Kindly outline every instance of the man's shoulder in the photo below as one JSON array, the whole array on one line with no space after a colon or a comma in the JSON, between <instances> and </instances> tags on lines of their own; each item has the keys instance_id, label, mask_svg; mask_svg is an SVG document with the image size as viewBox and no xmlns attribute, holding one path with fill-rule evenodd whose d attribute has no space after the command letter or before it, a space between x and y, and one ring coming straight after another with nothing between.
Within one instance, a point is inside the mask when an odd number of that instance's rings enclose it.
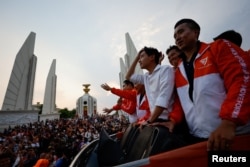
<instances>
[{"instance_id":1,"label":"man's shoulder","mask_svg":"<svg viewBox=\"0 0 250 167\"><path fill-rule=\"evenodd\" d=\"M242 49L236 45L228 40L224 39L219 39L217 40L216 40L210 43L209 44L211 48L211 50L215 49L228 48L237 48Z\"/></svg>"},{"instance_id":2,"label":"man's shoulder","mask_svg":"<svg viewBox=\"0 0 250 167\"><path fill-rule=\"evenodd\" d=\"M160 65L160 68L164 69L162 68L168 69L172 69L173 67L167 64L165 65Z\"/></svg>"},{"instance_id":3,"label":"man's shoulder","mask_svg":"<svg viewBox=\"0 0 250 167\"><path fill-rule=\"evenodd\" d=\"M147 73L147 72L144 74L140 74L136 73L132 74L132 77L131 75L130 80L134 80L135 78L139 78L144 77Z\"/></svg>"},{"instance_id":4,"label":"man's shoulder","mask_svg":"<svg viewBox=\"0 0 250 167\"><path fill-rule=\"evenodd\" d=\"M165 71L174 71L174 68L172 66L168 65L159 65L158 70L162 72Z\"/></svg>"},{"instance_id":5,"label":"man's shoulder","mask_svg":"<svg viewBox=\"0 0 250 167\"><path fill-rule=\"evenodd\" d=\"M217 55L218 55L219 52L221 56L221 52L228 52L232 54L233 54L232 51L233 50L237 51L240 54L246 54L246 52L241 48L236 45L228 40L224 39L219 39L215 41L210 43L209 46L210 44L210 50Z\"/></svg>"}]
</instances>

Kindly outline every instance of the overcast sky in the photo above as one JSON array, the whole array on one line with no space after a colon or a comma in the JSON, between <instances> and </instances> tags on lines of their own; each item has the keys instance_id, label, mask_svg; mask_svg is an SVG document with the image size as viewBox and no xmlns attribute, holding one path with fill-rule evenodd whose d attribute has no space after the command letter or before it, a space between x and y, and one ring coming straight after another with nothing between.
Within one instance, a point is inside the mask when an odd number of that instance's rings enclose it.
<instances>
[{"instance_id":1,"label":"overcast sky","mask_svg":"<svg viewBox=\"0 0 250 167\"><path fill-rule=\"evenodd\" d=\"M174 29L173 26L179 19L186 18L191 18L197 21L201 27L200 41L211 42L212 38L226 30L233 29L241 33L243 37L243 41L242 48L247 51L250 47L250 0L133 0L44 0L40 1L36 0L0 0L0 7L0 107L2 105L9 79L16 55L31 31L36 33L35 51L34 52L38 59L36 73L33 103L43 103L44 94L46 79L53 59L56 59L57 90L56 97L56 103L59 108L65 108L72 109L76 107L76 99L84 94L82 84L90 83L90 94L97 98L98 111L105 107L110 107L116 103L117 97L103 90L100 86L103 82L115 87L119 87L119 58L124 56L126 53L125 32L129 33L138 51L145 46L150 46L155 47L164 52L170 45L174 44L173 33ZM168 64L166 58L163 64Z\"/></svg>"}]
</instances>

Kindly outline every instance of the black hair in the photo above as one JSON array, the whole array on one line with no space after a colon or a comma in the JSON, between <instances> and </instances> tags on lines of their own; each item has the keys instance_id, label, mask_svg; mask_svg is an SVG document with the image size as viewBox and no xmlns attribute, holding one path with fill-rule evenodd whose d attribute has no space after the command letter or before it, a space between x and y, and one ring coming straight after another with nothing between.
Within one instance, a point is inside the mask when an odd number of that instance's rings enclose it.
<instances>
[{"instance_id":1,"label":"black hair","mask_svg":"<svg viewBox=\"0 0 250 167\"><path fill-rule=\"evenodd\" d=\"M176 45L173 45L169 46L170 47L166 50L166 54L167 54L172 50L176 50L181 52L181 51Z\"/></svg>"},{"instance_id":2,"label":"black hair","mask_svg":"<svg viewBox=\"0 0 250 167\"><path fill-rule=\"evenodd\" d=\"M241 34L233 30L229 30L227 31L226 31L217 36L218 37L213 38L214 41L218 39L224 39L228 40L233 43L240 47L242 43L242 38Z\"/></svg>"},{"instance_id":3,"label":"black hair","mask_svg":"<svg viewBox=\"0 0 250 167\"><path fill-rule=\"evenodd\" d=\"M199 30L200 32L200 27L198 23L193 20L188 18L185 18L180 20L175 24L174 28L175 28L181 24L186 23L187 23L190 28L192 29Z\"/></svg>"},{"instance_id":4,"label":"black hair","mask_svg":"<svg viewBox=\"0 0 250 167\"><path fill-rule=\"evenodd\" d=\"M155 57L155 63L158 64L159 64L159 60L161 56L161 53L155 48L151 47L147 47L145 46L139 53L139 54L143 51L145 51L148 56L154 55Z\"/></svg>"},{"instance_id":5,"label":"black hair","mask_svg":"<svg viewBox=\"0 0 250 167\"><path fill-rule=\"evenodd\" d=\"M123 83L127 85L132 85L130 86L134 87L134 83L129 80L124 80Z\"/></svg>"}]
</instances>

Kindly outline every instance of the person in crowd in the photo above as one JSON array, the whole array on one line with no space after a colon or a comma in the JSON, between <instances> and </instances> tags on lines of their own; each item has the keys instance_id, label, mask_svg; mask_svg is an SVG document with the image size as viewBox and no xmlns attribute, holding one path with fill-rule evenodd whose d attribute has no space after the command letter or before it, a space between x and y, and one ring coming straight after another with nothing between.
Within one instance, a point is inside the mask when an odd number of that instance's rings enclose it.
<instances>
[{"instance_id":1,"label":"person in crowd","mask_svg":"<svg viewBox=\"0 0 250 167\"><path fill-rule=\"evenodd\" d=\"M38 157L34 149L32 148L28 148L28 149L25 155L22 159L23 166L26 167L35 165L36 162Z\"/></svg>"},{"instance_id":2,"label":"person in crowd","mask_svg":"<svg viewBox=\"0 0 250 167\"><path fill-rule=\"evenodd\" d=\"M124 80L123 83L123 89L112 88L107 84L106 83L101 85L102 88L107 91L112 91L110 92L120 97L116 105L111 108L104 108L103 111L107 113L109 113L115 110L120 110L120 109L129 114L129 121L130 123L134 123L137 121L136 110L136 91L134 88L134 84L130 81L128 80Z\"/></svg>"},{"instance_id":3,"label":"person in crowd","mask_svg":"<svg viewBox=\"0 0 250 167\"><path fill-rule=\"evenodd\" d=\"M239 47L241 47L242 42L242 38L241 34L237 32L234 30L228 30L224 32L213 38L214 41L220 39L224 39L229 41L235 44Z\"/></svg>"},{"instance_id":4,"label":"person in crowd","mask_svg":"<svg viewBox=\"0 0 250 167\"><path fill-rule=\"evenodd\" d=\"M166 51L166 55L168 56L168 59L171 65L175 68L177 68L179 60L180 60L181 51L180 50L176 45L174 45L170 46Z\"/></svg>"},{"instance_id":5,"label":"person in crowd","mask_svg":"<svg viewBox=\"0 0 250 167\"><path fill-rule=\"evenodd\" d=\"M138 119L137 123L140 124L141 124L148 120L150 116L151 115L149 106L147 98L145 91L145 88L143 84L140 84L136 83L135 86L135 88L137 92L136 102L137 102L136 108L136 112Z\"/></svg>"},{"instance_id":6,"label":"person in crowd","mask_svg":"<svg viewBox=\"0 0 250 167\"><path fill-rule=\"evenodd\" d=\"M92 141L92 134L93 136L92 131L90 127L85 133L84 135L86 139L88 142Z\"/></svg>"},{"instance_id":7,"label":"person in crowd","mask_svg":"<svg viewBox=\"0 0 250 167\"><path fill-rule=\"evenodd\" d=\"M12 166L12 162L11 162L13 158L11 157L15 156L12 154L14 154L12 150L10 150L8 146L6 145L8 144L5 144L1 143L0 146L0 163L2 167L8 167Z\"/></svg>"},{"instance_id":8,"label":"person in crowd","mask_svg":"<svg viewBox=\"0 0 250 167\"><path fill-rule=\"evenodd\" d=\"M40 157L37 161L35 165L32 167L49 167L50 163L51 162L47 159L46 154L47 153L41 153Z\"/></svg>"},{"instance_id":9,"label":"person in crowd","mask_svg":"<svg viewBox=\"0 0 250 167\"><path fill-rule=\"evenodd\" d=\"M175 113L176 118L171 118L169 124L164 124L172 130L180 120L185 116L189 129L191 140L187 140L191 143L208 140L208 150L224 150L229 149L235 135L246 134L250 133L250 62L248 57L244 51L239 47L232 45L228 40L219 39L209 44L199 41L200 27L193 19L181 19L174 25L174 33L175 43L182 52L181 57L181 61L175 73L175 84L183 111L179 110L174 110L170 113Z\"/></svg>"},{"instance_id":10,"label":"person in crowd","mask_svg":"<svg viewBox=\"0 0 250 167\"><path fill-rule=\"evenodd\" d=\"M55 167L68 167L70 165L70 161L68 155L67 157L68 151L69 150L64 149L59 151L58 150L57 156L59 157L56 162L55 165Z\"/></svg>"},{"instance_id":11,"label":"person in crowd","mask_svg":"<svg viewBox=\"0 0 250 167\"><path fill-rule=\"evenodd\" d=\"M148 47L143 47L139 52L135 59L131 65L126 75L126 79L127 79L135 83L139 83L145 86L146 95L148 99L149 106L151 113L151 115L147 121L149 124L153 122L163 121L167 121L169 112L172 110L173 99L174 81L174 72L173 68L167 65L160 65L160 59L163 57L161 52L159 52L156 48ZM147 70L147 74L134 74L135 68L138 62L141 68Z\"/></svg>"},{"instance_id":12,"label":"person in crowd","mask_svg":"<svg viewBox=\"0 0 250 167\"><path fill-rule=\"evenodd\" d=\"M93 138L94 140L99 138L100 136L97 130L94 130L93 134Z\"/></svg>"},{"instance_id":13,"label":"person in crowd","mask_svg":"<svg viewBox=\"0 0 250 167\"><path fill-rule=\"evenodd\" d=\"M225 39L235 44L240 47L241 47L242 41L242 37L240 33L235 31L236 30L228 30L220 34L214 38L213 37L214 41L220 39ZM250 50L244 52L248 53L246 54L250 56Z\"/></svg>"}]
</instances>

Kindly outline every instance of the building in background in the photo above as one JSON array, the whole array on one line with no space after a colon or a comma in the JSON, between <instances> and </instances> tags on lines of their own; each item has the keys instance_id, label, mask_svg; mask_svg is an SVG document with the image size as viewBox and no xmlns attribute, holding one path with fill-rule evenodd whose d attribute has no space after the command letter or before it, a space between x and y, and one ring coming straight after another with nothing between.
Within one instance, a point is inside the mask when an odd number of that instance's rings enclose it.
<instances>
[{"instance_id":1,"label":"building in background","mask_svg":"<svg viewBox=\"0 0 250 167\"><path fill-rule=\"evenodd\" d=\"M83 119L87 117L90 117L96 114L97 114L97 102L96 98L95 98L89 94L90 89L89 88L90 84L83 84L84 88L83 87L84 95L78 98L76 104L76 113L78 118Z\"/></svg>"}]
</instances>

